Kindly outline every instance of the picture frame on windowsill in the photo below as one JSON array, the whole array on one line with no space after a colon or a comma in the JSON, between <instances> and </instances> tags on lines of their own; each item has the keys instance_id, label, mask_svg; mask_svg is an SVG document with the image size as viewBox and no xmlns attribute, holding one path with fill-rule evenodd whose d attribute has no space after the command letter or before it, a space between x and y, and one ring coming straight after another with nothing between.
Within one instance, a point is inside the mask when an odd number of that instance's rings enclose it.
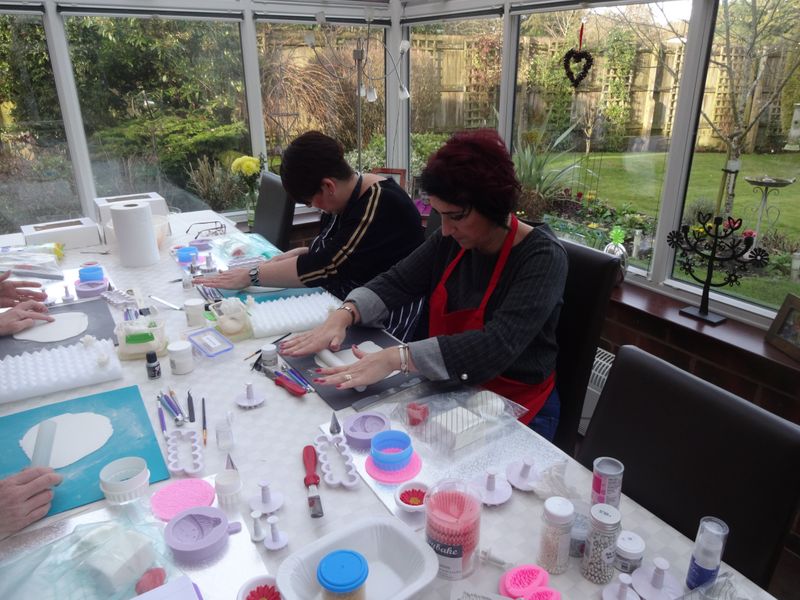
<instances>
[{"instance_id":1,"label":"picture frame on windowsill","mask_svg":"<svg viewBox=\"0 0 800 600\"><path fill-rule=\"evenodd\" d=\"M394 179L403 190L407 190L406 183L406 169L398 169L383 167L376 167L371 170L371 173L385 177Z\"/></svg>"},{"instance_id":2,"label":"picture frame on windowsill","mask_svg":"<svg viewBox=\"0 0 800 600\"><path fill-rule=\"evenodd\" d=\"M800 297L792 294L788 294L765 336L765 341L794 359L800 362Z\"/></svg>"}]
</instances>

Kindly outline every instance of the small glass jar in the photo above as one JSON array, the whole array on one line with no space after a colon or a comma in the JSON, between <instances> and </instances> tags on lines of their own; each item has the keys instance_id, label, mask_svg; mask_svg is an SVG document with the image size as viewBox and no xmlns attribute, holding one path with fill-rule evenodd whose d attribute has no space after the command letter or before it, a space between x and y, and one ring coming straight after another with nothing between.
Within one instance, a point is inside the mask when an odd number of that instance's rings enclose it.
<instances>
[{"instance_id":1,"label":"small glass jar","mask_svg":"<svg viewBox=\"0 0 800 600\"><path fill-rule=\"evenodd\" d=\"M575 519L571 529L570 552L570 556L576 558L583 558L586 541L590 528L590 523L589 519L585 514L576 511Z\"/></svg>"},{"instance_id":2,"label":"small glass jar","mask_svg":"<svg viewBox=\"0 0 800 600\"><path fill-rule=\"evenodd\" d=\"M621 527L621 516L619 510L612 506L603 503L593 505L590 511L591 530L587 539L584 553L581 564L581 574L592 583L602 585L609 583L613 577L614 571L614 562L616 555L616 543Z\"/></svg>"},{"instance_id":3,"label":"small glass jar","mask_svg":"<svg viewBox=\"0 0 800 600\"><path fill-rule=\"evenodd\" d=\"M566 498L556 496L546 499L542 516L543 524L540 540L539 552L537 563L550 574L561 574L567 570L569 563L571 535L572 526L575 518L575 512L573 504Z\"/></svg>"},{"instance_id":4,"label":"small glass jar","mask_svg":"<svg viewBox=\"0 0 800 600\"><path fill-rule=\"evenodd\" d=\"M227 419L220 419L215 424L216 443L219 450L230 450L235 444L235 440L231 422Z\"/></svg>"},{"instance_id":5,"label":"small glass jar","mask_svg":"<svg viewBox=\"0 0 800 600\"><path fill-rule=\"evenodd\" d=\"M631 531L624 530L621 531L616 544L616 555L614 563L615 568L624 573L630 574L642 565L642 560L646 545L643 539L637 534Z\"/></svg>"},{"instance_id":6,"label":"small glass jar","mask_svg":"<svg viewBox=\"0 0 800 600\"><path fill-rule=\"evenodd\" d=\"M366 600L365 583L369 572L367 560L359 552L344 549L334 551L324 556L319 563L317 569L317 579L322 589L322 600Z\"/></svg>"}]
</instances>

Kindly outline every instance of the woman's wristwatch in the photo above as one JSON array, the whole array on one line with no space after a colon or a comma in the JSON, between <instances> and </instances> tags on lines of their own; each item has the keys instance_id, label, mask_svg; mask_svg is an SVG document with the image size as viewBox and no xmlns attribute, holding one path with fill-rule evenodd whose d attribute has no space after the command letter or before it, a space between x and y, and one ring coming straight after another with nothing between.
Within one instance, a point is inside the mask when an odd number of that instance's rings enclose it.
<instances>
[{"instance_id":1,"label":"woman's wristwatch","mask_svg":"<svg viewBox=\"0 0 800 600\"><path fill-rule=\"evenodd\" d=\"M260 286L259 279L259 271L258 266L253 266L249 271L250 286Z\"/></svg>"}]
</instances>

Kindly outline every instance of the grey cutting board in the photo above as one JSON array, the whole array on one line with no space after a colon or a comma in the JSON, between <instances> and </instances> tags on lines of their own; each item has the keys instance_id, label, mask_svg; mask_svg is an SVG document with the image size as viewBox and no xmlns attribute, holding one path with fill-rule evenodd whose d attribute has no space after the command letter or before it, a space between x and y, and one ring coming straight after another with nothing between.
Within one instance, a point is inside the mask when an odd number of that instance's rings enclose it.
<instances>
[{"instance_id":1,"label":"grey cutting board","mask_svg":"<svg viewBox=\"0 0 800 600\"><path fill-rule=\"evenodd\" d=\"M54 314L68 312L85 312L89 322L87 330L80 334L59 342L45 343L17 340L10 335L0 337L0 359L5 356L15 356L27 352L33 352L43 349L51 348L60 345L73 345L86 335L92 335L98 339L112 339L116 345L116 339L113 333L115 324L107 303L103 298L97 298L84 301L72 302L49 307L49 313Z\"/></svg>"}]
</instances>

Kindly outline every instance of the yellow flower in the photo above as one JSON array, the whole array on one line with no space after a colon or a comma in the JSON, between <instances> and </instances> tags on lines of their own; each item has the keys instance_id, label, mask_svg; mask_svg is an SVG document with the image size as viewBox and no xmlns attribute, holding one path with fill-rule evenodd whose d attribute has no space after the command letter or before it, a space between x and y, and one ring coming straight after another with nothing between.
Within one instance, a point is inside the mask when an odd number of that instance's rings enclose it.
<instances>
[{"instance_id":1,"label":"yellow flower","mask_svg":"<svg viewBox=\"0 0 800 600\"><path fill-rule=\"evenodd\" d=\"M250 156L241 156L233 161L231 165L231 170L246 177L258 174L260 170L260 162L258 158Z\"/></svg>"},{"instance_id":2,"label":"yellow flower","mask_svg":"<svg viewBox=\"0 0 800 600\"><path fill-rule=\"evenodd\" d=\"M586 226L591 229L595 229L599 228L599 224L594 222L591 222Z\"/></svg>"}]
</instances>

